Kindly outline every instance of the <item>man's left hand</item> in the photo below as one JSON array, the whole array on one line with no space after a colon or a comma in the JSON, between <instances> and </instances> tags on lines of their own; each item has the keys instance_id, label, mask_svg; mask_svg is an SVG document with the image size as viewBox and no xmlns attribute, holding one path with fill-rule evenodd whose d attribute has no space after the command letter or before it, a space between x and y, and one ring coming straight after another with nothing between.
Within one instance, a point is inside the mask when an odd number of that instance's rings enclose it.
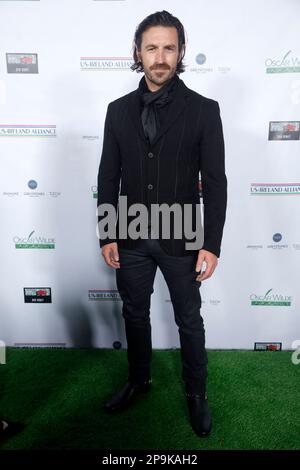
<instances>
[{"instance_id":1,"label":"man's left hand","mask_svg":"<svg viewBox=\"0 0 300 470\"><path fill-rule=\"evenodd\" d=\"M200 282L211 277L218 263L218 259L216 255L206 250L202 249L199 252L197 261L196 266L196 271L201 273L196 277L196 281ZM201 272L203 263L205 260L206 266L205 272Z\"/></svg>"}]
</instances>

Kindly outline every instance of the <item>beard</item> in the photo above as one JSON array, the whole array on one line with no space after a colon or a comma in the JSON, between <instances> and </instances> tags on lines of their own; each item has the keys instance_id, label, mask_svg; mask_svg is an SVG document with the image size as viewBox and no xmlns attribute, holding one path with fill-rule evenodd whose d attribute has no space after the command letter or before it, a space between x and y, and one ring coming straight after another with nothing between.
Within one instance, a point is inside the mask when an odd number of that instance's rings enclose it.
<instances>
[{"instance_id":1,"label":"beard","mask_svg":"<svg viewBox=\"0 0 300 470\"><path fill-rule=\"evenodd\" d=\"M167 64L156 65L149 67L145 67L143 63L142 63L144 70L144 72L149 81L158 86L162 86L166 83L175 75L176 71L176 66L172 67Z\"/></svg>"}]
</instances>

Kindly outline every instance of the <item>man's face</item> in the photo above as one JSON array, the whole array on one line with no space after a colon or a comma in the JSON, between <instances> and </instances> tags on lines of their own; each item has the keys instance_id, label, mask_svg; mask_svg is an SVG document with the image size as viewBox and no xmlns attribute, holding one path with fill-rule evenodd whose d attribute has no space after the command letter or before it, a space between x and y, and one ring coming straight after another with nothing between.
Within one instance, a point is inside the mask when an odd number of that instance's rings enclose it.
<instances>
[{"instance_id":1,"label":"man's face","mask_svg":"<svg viewBox=\"0 0 300 470\"><path fill-rule=\"evenodd\" d=\"M178 35L175 27L154 26L147 29L142 35L141 51L137 51L138 59L142 62L145 75L145 79L150 90L155 91L162 87L168 80L174 76L179 59L178 40Z\"/></svg>"}]
</instances>

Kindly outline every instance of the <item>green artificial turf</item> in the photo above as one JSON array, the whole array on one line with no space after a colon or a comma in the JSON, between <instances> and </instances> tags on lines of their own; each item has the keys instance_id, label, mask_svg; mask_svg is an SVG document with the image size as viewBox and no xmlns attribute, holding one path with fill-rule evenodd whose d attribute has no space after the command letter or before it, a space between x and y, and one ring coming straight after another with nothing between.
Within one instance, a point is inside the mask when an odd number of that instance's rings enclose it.
<instances>
[{"instance_id":1,"label":"green artificial turf","mask_svg":"<svg viewBox=\"0 0 300 470\"><path fill-rule=\"evenodd\" d=\"M132 408L111 416L101 409L106 400L124 384L127 378L127 350L91 349L22 349L8 348L6 365L0 365L0 413L9 420L21 421L26 425L22 433L1 444L0 449L97 449L118 450L129 449L160 450L225 449L300 449L300 414L299 383L300 365L293 365L290 352L216 351L209 351L208 397L213 418L213 430L210 437L202 439L195 434L190 426L181 376L180 350L154 350L152 364L152 389L150 393L139 397Z\"/></svg>"}]
</instances>

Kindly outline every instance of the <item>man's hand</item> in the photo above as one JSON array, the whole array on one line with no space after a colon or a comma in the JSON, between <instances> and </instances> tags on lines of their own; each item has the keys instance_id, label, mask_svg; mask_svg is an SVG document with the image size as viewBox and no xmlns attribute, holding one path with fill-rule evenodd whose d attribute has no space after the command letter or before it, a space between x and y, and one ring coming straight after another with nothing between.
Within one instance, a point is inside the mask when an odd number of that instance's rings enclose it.
<instances>
[{"instance_id":1,"label":"man's hand","mask_svg":"<svg viewBox=\"0 0 300 470\"><path fill-rule=\"evenodd\" d=\"M112 242L107 244L102 247L102 256L103 256L106 263L109 267L116 268L116 269L120 268L119 255L118 250L118 246L116 242Z\"/></svg>"},{"instance_id":2,"label":"man's hand","mask_svg":"<svg viewBox=\"0 0 300 470\"><path fill-rule=\"evenodd\" d=\"M213 273L218 263L218 259L216 255L206 250L202 249L199 252L197 261L196 266L196 271L199 272L201 271L204 260L206 264L206 268L205 271L200 274L196 277L196 281L200 282L212 276Z\"/></svg>"}]
</instances>

